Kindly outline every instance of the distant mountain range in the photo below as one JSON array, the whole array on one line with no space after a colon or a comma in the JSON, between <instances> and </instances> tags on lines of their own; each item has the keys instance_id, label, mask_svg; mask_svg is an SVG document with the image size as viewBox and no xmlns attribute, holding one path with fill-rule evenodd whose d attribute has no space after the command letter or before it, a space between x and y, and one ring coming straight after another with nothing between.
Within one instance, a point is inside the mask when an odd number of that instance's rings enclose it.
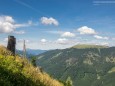
<instances>
[{"instance_id":1,"label":"distant mountain range","mask_svg":"<svg viewBox=\"0 0 115 86\"><path fill-rule=\"evenodd\" d=\"M64 81L68 78L66 77L71 77L71 78L73 81L74 86L115 86L115 47L102 46L96 45L77 45L70 48L60 50L60 49L48 51L39 55L35 56L37 57L36 64L40 66L53 77L54 77L63 81Z\"/></svg>"},{"instance_id":2,"label":"distant mountain range","mask_svg":"<svg viewBox=\"0 0 115 86\"><path fill-rule=\"evenodd\" d=\"M35 49L37 50L33 49L26 49L26 53L27 57L38 55L47 51L48 50L39 50ZM23 50L16 50L16 53L22 55L23 55Z\"/></svg>"}]
</instances>

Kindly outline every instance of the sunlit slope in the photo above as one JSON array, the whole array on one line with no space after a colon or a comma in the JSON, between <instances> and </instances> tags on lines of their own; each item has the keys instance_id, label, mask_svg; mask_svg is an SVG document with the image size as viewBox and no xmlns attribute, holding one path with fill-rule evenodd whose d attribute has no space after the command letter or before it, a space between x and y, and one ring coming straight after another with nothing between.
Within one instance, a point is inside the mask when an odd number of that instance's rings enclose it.
<instances>
[{"instance_id":1,"label":"sunlit slope","mask_svg":"<svg viewBox=\"0 0 115 86\"><path fill-rule=\"evenodd\" d=\"M103 46L105 45L101 46L103 45L95 45L83 44L79 44L72 47L73 48L81 49L90 48L108 48L108 46Z\"/></svg>"},{"instance_id":2,"label":"sunlit slope","mask_svg":"<svg viewBox=\"0 0 115 86\"><path fill-rule=\"evenodd\" d=\"M52 78L46 73L42 71L42 70L37 67L38 68L33 67L32 64L29 63L27 59L24 59L18 56L14 57L15 56L11 56L11 52L6 49L5 47L1 46L0 47L0 86L63 86L63 84Z\"/></svg>"}]
</instances>

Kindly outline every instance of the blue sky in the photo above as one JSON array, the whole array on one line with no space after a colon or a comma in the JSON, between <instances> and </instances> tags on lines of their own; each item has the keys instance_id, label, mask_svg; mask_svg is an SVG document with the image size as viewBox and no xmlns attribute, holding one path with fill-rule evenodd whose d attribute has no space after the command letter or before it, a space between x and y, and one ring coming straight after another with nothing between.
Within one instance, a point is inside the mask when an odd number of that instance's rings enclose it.
<instances>
[{"instance_id":1,"label":"blue sky","mask_svg":"<svg viewBox=\"0 0 115 86\"><path fill-rule=\"evenodd\" d=\"M67 48L74 45L79 44L93 44L102 45L115 46L115 0L0 0L0 44L6 46L7 44L7 39L8 35L14 35L17 39L17 49L22 49L23 47L23 40L27 40L26 41L27 48L36 49L46 49L44 50L51 49L60 49Z\"/></svg>"}]
</instances>

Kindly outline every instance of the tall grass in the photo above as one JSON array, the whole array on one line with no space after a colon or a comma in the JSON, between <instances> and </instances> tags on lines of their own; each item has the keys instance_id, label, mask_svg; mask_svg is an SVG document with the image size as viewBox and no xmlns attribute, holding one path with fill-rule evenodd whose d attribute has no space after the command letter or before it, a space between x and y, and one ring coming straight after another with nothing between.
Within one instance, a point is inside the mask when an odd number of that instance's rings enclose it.
<instances>
[{"instance_id":1,"label":"tall grass","mask_svg":"<svg viewBox=\"0 0 115 86\"><path fill-rule=\"evenodd\" d=\"M62 86L64 85L55 79L51 78L48 74L43 71L40 71L42 70L38 67L34 67L26 58L19 57L17 54L15 57L11 55L13 54L5 48L6 47L0 46L0 85L5 86Z\"/></svg>"}]
</instances>

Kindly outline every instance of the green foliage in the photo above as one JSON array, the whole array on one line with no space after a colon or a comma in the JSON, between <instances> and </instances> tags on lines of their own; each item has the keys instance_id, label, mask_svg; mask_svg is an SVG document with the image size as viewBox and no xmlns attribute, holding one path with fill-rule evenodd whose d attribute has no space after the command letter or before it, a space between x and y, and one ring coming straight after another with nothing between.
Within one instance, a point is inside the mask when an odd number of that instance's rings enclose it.
<instances>
[{"instance_id":1,"label":"green foliage","mask_svg":"<svg viewBox=\"0 0 115 86\"><path fill-rule=\"evenodd\" d=\"M32 56L31 55L30 60L34 67L35 66L36 67L37 66L36 63L36 57Z\"/></svg>"},{"instance_id":2,"label":"green foliage","mask_svg":"<svg viewBox=\"0 0 115 86\"><path fill-rule=\"evenodd\" d=\"M108 48L102 45L100 49L99 47L101 46L91 46L87 45L89 47L85 48L87 47L81 46L84 48L71 48L60 50L54 50L46 52L40 55L36 56L38 58L36 62L37 62L37 65L41 66L43 69L55 78L59 79L66 82L66 81L69 75L70 76L73 82L73 85L76 86L115 86L115 82L112 80L115 80L115 69L114 71L115 63L115 47L112 47ZM103 81L103 85L102 83ZM94 47L96 48L93 48Z\"/></svg>"},{"instance_id":3,"label":"green foliage","mask_svg":"<svg viewBox=\"0 0 115 86\"><path fill-rule=\"evenodd\" d=\"M68 77L66 81L66 86L73 86L73 81L72 83L71 77Z\"/></svg>"},{"instance_id":4,"label":"green foliage","mask_svg":"<svg viewBox=\"0 0 115 86\"><path fill-rule=\"evenodd\" d=\"M56 80L50 77L49 75L42 71L42 73L38 67L35 67L30 63L29 62L27 59L19 57L20 56L11 56L11 52L6 49L6 48L2 46L2 48L0 45L0 86L63 86L63 84Z\"/></svg>"}]
</instances>

